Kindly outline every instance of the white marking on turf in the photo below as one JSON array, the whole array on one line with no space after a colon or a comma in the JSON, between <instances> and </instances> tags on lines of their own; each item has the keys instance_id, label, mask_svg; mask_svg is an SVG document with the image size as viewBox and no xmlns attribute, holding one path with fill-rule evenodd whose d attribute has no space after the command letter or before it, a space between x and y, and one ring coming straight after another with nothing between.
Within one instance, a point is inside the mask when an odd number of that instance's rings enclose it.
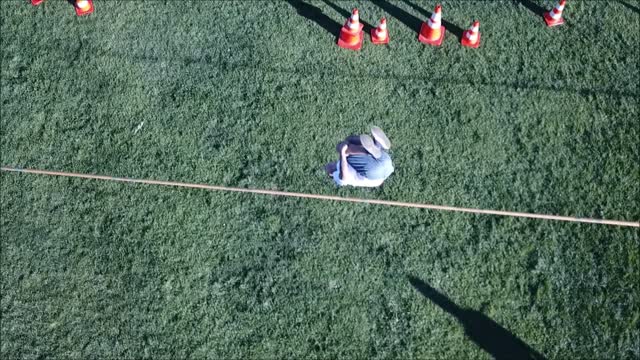
<instances>
[{"instance_id":1,"label":"white marking on turf","mask_svg":"<svg viewBox=\"0 0 640 360\"><path fill-rule=\"evenodd\" d=\"M143 127L144 123L144 121L142 121L136 128L134 131L134 135L135 134Z\"/></svg>"}]
</instances>

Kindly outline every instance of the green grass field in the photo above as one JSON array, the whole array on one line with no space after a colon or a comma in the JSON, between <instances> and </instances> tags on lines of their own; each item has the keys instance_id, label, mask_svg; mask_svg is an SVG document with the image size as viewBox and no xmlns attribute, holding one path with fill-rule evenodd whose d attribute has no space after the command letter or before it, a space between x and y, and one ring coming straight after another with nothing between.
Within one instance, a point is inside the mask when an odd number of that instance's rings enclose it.
<instances>
[{"instance_id":1,"label":"green grass field","mask_svg":"<svg viewBox=\"0 0 640 360\"><path fill-rule=\"evenodd\" d=\"M49 0L35 8L25 0L0 1L1 26L1 165L403 201L635 221L640 219L640 180L639 65L640 3L636 1L567 1L565 26L547 29L536 7L551 8L553 1L443 1L444 18L453 26L439 49L418 43L417 30L436 2L408 0L402 1L96 1L96 13L80 19L65 0ZM512 347L549 359L640 358L640 237L637 229L258 196L3 173L1 179L1 358L389 358L486 359ZM396 172L378 189L337 189L323 173L323 164L336 159L335 144L349 134L368 131L371 124L381 125L391 139ZM361 19L374 26L381 16L387 16L391 40L388 47L375 47L366 39L361 53L338 49L335 34L354 5L359 7ZM481 21L482 44L478 50L462 48L456 35L476 18Z\"/></svg>"}]
</instances>

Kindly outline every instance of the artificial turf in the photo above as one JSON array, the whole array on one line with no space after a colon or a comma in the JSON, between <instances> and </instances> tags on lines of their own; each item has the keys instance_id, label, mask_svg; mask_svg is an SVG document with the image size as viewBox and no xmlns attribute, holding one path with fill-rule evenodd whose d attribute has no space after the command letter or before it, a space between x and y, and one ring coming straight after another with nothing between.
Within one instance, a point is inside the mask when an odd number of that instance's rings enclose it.
<instances>
[{"instance_id":1,"label":"artificial turf","mask_svg":"<svg viewBox=\"0 0 640 360\"><path fill-rule=\"evenodd\" d=\"M567 1L564 27L546 28L539 9L552 7L552 1L443 1L443 14L448 30L441 48L419 44L416 33L436 3L412 1L96 1L96 13L79 19L66 1L50 0L35 8L26 1L0 1L1 24L0 159L1 165L451 205L636 221L640 218L639 34L640 4L636 1ZM267 197L2 173L1 179L1 357L236 358L487 358L513 346L540 358L639 358L640 350L640 238L637 229ZM371 124L380 125L391 139L395 172L380 189L336 189L323 172L322 164L336 159L335 144L349 134L368 131ZM391 38L389 46L373 46L367 37L361 53L337 48L336 33L354 5L370 26L386 15ZM457 35L478 18L483 41L479 49L461 48ZM437 291L465 311L438 301Z\"/></svg>"}]
</instances>

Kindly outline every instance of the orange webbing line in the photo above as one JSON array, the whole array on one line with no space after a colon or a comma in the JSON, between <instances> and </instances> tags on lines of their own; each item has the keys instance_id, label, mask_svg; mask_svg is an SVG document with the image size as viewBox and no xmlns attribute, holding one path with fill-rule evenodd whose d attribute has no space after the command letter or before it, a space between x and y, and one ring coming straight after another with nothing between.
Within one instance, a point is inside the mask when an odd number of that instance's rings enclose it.
<instances>
[{"instance_id":1,"label":"orange webbing line","mask_svg":"<svg viewBox=\"0 0 640 360\"><path fill-rule=\"evenodd\" d=\"M133 183L213 190L279 196L359 203L427 209L502 216L550 220L572 222L601 224L631 227L640 227L640 222L635 222L574 217L517 212L468 208L438 205L369 199L355 198L323 195L272 190L242 188L212 185L156 180L126 178L109 176L44 170L1 167L1 171L78 178Z\"/></svg>"}]
</instances>

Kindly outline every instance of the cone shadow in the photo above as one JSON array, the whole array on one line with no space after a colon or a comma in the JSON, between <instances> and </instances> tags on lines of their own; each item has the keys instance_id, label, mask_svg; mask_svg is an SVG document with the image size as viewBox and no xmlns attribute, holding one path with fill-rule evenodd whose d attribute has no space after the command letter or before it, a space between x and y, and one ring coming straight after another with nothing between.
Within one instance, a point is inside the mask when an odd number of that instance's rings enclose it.
<instances>
[{"instance_id":1,"label":"cone shadow","mask_svg":"<svg viewBox=\"0 0 640 360\"><path fill-rule=\"evenodd\" d=\"M414 277L410 276L408 278L412 286L426 298L438 306L443 310L456 318L459 323L463 326L467 337L485 351L496 359L522 359L541 360L546 358L544 356L533 349L509 331L490 318L478 311L461 308L444 295L439 292L426 283Z\"/></svg>"},{"instance_id":2,"label":"cone shadow","mask_svg":"<svg viewBox=\"0 0 640 360\"><path fill-rule=\"evenodd\" d=\"M288 3L297 11L299 15L304 17L314 22L324 29L329 33L337 37L339 35L342 25L323 13L321 9L317 7L300 0L284 0Z\"/></svg>"},{"instance_id":3,"label":"cone shadow","mask_svg":"<svg viewBox=\"0 0 640 360\"><path fill-rule=\"evenodd\" d=\"M547 10L541 6L535 3L530 0L514 0L515 3L518 3L525 7L535 14L541 17L543 17L544 14Z\"/></svg>"},{"instance_id":4,"label":"cone shadow","mask_svg":"<svg viewBox=\"0 0 640 360\"><path fill-rule=\"evenodd\" d=\"M376 5L382 9L390 15L395 18L409 28L419 34L422 21L416 17L402 9L384 0L373 0L372 3Z\"/></svg>"},{"instance_id":5,"label":"cone shadow","mask_svg":"<svg viewBox=\"0 0 640 360\"><path fill-rule=\"evenodd\" d=\"M625 1L621 0L617 0L617 2L626 7L632 11L638 14L640 14L640 8L637 7L630 4Z\"/></svg>"},{"instance_id":6,"label":"cone shadow","mask_svg":"<svg viewBox=\"0 0 640 360\"><path fill-rule=\"evenodd\" d=\"M350 17L351 16L351 12L336 5L332 2L327 0L323 0L324 4L325 3L336 11L342 16L346 19ZM363 30L365 33L369 34L374 27L369 23L365 21L360 18L360 23L364 25Z\"/></svg>"},{"instance_id":7,"label":"cone shadow","mask_svg":"<svg viewBox=\"0 0 640 360\"><path fill-rule=\"evenodd\" d=\"M462 39L463 33L464 30L458 26L454 24L449 22L443 18L441 21L447 31L451 33L458 38L458 40ZM431 17L433 13L407 0L401 0L406 4L411 7L415 10L423 15L427 19Z\"/></svg>"}]
</instances>

